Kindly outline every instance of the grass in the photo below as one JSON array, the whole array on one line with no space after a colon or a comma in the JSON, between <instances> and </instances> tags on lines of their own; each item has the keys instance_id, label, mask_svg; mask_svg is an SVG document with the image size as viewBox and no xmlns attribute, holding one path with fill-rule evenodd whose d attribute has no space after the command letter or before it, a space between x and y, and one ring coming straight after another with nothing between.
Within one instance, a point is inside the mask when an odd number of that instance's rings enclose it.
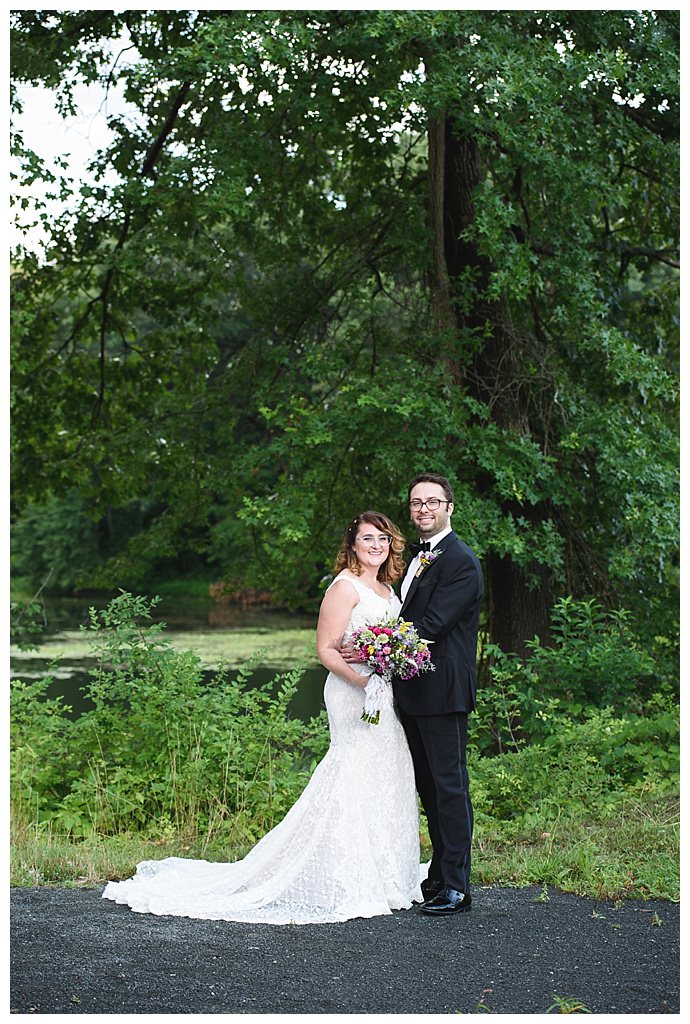
<instances>
[{"instance_id":1,"label":"grass","mask_svg":"<svg viewBox=\"0 0 690 1024\"><path fill-rule=\"evenodd\" d=\"M56 886L71 888L98 886L110 879L119 879L131 876L138 862L176 856L214 860L239 859L249 851L247 847L226 847L202 837L193 838L172 835L160 839L137 834L124 834L110 837L95 835L85 839L77 839L60 832L49 823L37 826L26 826L15 831L10 844L10 884L19 887Z\"/></svg>"},{"instance_id":2,"label":"grass","mask_svg":"<svg viewBox=\"0 0 690 1024\"><path fill-rule=\"evenodd\" d=\"M474 884L510 886L541 885L544 900L550 887L604 900L624 898L679 900L679 842L678 801L669 798L665 804L646 805L639 800L630 800L612 816L593 821L572 815L529 827L510 822L478 820L475 825L473 872ZM247 854L248 846L229 845L219 835L180 836L170 829L163 836L132 834L74 839L58 831L48 823L40 826L27 824L15 829L11 839L11 884L18 886L97 886L110 879L131 877L138 861L175 856L213 860L235 860ZM430 859L431 851L425 828L421 833L422 861Z\"/></svg>"},{"instance_id":3,"label":"grass","mask_svg":"<svg viewBox=\"0 0 690 1024\"><path fill-rule=\"evenodd\" d=\"M680 831L678 798L670 797L664 802L628 798L611 814L594 819L579 816L573 811L552 821L545 820L530 827L488 820L475 822L473 864L475 881L488 884L499 880L501 884L554 886L562 890L605 900L628 897L679 900L679 851Z\"/></svg>"}]
</instances>

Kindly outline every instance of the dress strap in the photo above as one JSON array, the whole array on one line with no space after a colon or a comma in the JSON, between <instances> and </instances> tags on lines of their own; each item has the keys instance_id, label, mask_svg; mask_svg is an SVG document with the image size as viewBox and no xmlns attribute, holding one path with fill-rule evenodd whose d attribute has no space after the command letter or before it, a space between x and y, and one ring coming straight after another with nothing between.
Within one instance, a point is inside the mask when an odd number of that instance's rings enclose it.
<instances>
[{"instance_id":1,"label":"dress strap","mask_svg":"<svg viewBox=\"0 0 690 1024\"><path fill-rule=\"evenodd\" d=\"M382 600L389 600L393 597L394 593L392 586L388 585L389 597L387 599L378 594L370 587L363 583L356 577L349 575L348 570L342 570L331 582L328 586L327 591L336 583L343 578L354 586L360 598L365 597L370 594L372 594Z\"/></svg>"},{"instance_id":2,"label":"dress strap","mask_svg":"<svg viewBox=\"0 0 690 1024\"><path fill-rule=\"evenodd\" d=\"M342 570L330 583L327 588L327 592L339 581L343 579L352 584L360 597L364 596L366 595L362 592L368 590L357 578L347 574L347 570Z\"/></svg>"}]
</instances>

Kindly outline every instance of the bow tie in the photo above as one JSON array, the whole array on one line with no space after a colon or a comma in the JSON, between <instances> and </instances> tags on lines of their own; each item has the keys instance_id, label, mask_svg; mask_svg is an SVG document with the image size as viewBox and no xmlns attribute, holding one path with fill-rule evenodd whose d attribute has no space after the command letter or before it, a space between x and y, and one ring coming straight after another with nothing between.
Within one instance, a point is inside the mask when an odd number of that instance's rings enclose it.
<instances>
[{"instance_id":1,"label":"bow tie","mask_svg":"<svg viewBox=\"0 0 690 1024\"><path fill-rule=\"evenodd\" d=\"M412 543L409 546L413 556L415 556L420 553L424 551L428 551L431 549L431 545L429 541L416 544Z\"/></svg>"}]
</instances>

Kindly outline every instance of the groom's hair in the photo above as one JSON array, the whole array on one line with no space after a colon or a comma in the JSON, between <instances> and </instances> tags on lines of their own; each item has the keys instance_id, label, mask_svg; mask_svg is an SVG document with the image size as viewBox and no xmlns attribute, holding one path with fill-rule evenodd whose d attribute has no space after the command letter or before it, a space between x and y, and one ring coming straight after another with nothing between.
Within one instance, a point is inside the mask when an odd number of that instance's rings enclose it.
<instances>
[{"instance_id":1,"label":"groom's hair","mask_svg":"<svg viewBox=\"0 0 690 1024\"><path fill-rule=\"evenodd\" d=\"M435 473L422 473L414 477L411 481L408 487L408 501L409 501L412 490L417 484L424 482L429 482L437 484L443 489L446 500L452 503L454 502L453 494L453 490L448 480L444 477Z\"/></svg>"}]
</instances>

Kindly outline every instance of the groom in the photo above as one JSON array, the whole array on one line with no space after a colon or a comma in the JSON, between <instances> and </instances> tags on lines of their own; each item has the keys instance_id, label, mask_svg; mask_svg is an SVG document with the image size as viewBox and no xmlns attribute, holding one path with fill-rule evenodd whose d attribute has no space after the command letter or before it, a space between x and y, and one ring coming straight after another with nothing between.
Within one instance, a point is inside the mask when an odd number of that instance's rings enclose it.
<instances>
[{"instance_id":1,"label":"groom","mask_svg":"<svg viewBox=\"0 0 690 1024\"><path fill-rule=\"evenodd\" d=\"M422 883L423 913L437 917L471 910L470 871L473 817L466 760L467 720L476 703L476 655L479 613L483 592L483 578L477 555L452 531L453 493L449 482L438 474L426 473L415 476L408 488L410 514L422 544L411 546L413 554L401 587L402 606L399 617L412 622L421 637L434 642L431 649L435 671L407 680L393 679L394 694L413 759L417 789L427 818L433 853L427 879Z\"/></svg>"}]
</instances>

